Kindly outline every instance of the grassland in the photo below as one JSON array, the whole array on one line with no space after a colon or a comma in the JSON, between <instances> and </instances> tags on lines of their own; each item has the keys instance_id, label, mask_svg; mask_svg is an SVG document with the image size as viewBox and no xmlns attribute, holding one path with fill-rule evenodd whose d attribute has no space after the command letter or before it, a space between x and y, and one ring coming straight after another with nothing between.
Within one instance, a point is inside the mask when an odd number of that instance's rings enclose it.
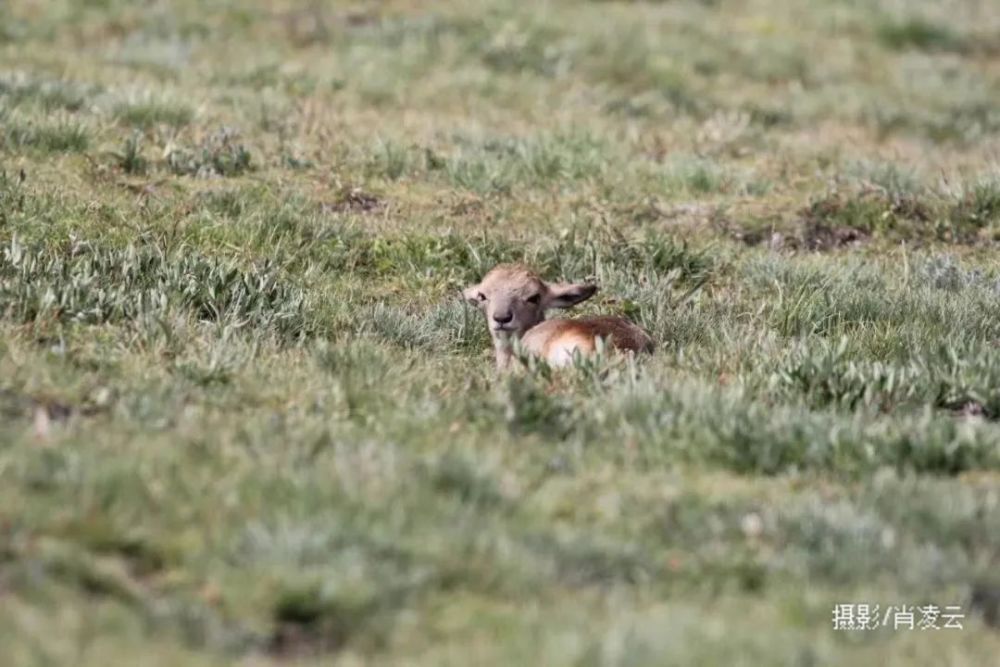
<instances>
[{"instance_id":1,"label":"grassland","mask_svg":"<svg viewBox=\"0 0 1000 667\"><path fill-rule=\"evenodd\" d=\"M1000 14L992 0L865 2L858 0L679 0L668 2L501 1L347 3L235 1L16 0L0 4L0 660L6 666L362 664L464 665L993 665L1000 648L1000 115ZM500 260L529 260L551 279L596 279L604 288L581 312L624 313L659 340L657 354L636 364L607 358L558 373L535 367L497 378L483 322L458 299L458 291ZM833 632L834 604L962 604L964 630Z\"/></svg>"}]
</instances>

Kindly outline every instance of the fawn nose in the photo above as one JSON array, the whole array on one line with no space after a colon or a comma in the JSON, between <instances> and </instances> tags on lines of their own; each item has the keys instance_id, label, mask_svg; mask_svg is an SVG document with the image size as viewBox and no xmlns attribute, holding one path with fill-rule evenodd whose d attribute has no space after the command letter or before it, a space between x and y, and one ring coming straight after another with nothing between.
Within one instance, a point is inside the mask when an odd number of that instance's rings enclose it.
<instances>
[{"instance_id":1,"label":"fawn nose","mask_svg":"<svg viewBox=\"0 0 1000 667\"><path fill-rule=\"evenodd\" d=\"M506 313L495 313L493 316L494 321L500 324L506 324L511 322L513 318L513 315L510 311Z\"/></svg>"}]
</instances>

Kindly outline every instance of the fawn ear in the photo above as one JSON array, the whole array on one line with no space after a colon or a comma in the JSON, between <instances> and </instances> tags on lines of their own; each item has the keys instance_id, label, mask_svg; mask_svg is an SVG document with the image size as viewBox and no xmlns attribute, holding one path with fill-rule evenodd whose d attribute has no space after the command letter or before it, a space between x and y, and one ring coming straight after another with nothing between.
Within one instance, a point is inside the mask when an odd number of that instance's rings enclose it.
<instances>
[{"instance_id":1,"label":"fawn ear","mask_svg":"<svg viewBox=\"0 0 1000 667\"><path fill-rule=\"evenodd\" d=\"M548 284L546 296L544 303L545 308L568 308L588 299L596 293L598 289L596 285L580 283L558 283L556 284Z\"/></svg>"},{"instance_id":2,"label":"fawn ear","mask_svg":"<svg viewBox=\"0 0 1000 667\"><path fill-rule=\"evenodd\" d=\"M462 295L466 302L473 306L480 307L485 303L486 299L481 290L480 284L475 284L464 289Z\"/></svg>"}]
</instances>

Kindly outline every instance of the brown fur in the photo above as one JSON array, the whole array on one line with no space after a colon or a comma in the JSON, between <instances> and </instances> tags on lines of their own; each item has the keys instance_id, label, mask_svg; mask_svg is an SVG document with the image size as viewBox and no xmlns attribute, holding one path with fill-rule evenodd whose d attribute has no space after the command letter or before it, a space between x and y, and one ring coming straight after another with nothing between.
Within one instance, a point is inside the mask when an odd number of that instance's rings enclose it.
<instances>
[{"instance_id":1,"label":"brown fur","mask_svg":"<svg viewBox=\"0 0 1000 667\"><path fill-rule=\"evenodd\" d=\"M557 319L544 322L530 330L524 337L524 342L527 346L529 337L545 339L545 346L565 337L578 337L592 341L598 337L607 339L617 349L638 352L652 352L654 347L652 339L641 329L624 318L609 316L598 316L572 319Z\"/></svg>"},{"instance_id":2,"label":"brown fur","mask_svg":"<svg viewBox=\"0 0 1000 667\"><path fill-rule=\"evenodd\" d=\"M566 352L577 348L581 354L592 354L596 349L596 339L604 339L610 347L619 351L638 353L654 351L654 343L645 331L624 318L608 316L597 316L584 318L551 320L543 322L526 332L522 339L522 344L527 351L545 359L554 366L566 363Z\"/></svg>"}]
</instances>

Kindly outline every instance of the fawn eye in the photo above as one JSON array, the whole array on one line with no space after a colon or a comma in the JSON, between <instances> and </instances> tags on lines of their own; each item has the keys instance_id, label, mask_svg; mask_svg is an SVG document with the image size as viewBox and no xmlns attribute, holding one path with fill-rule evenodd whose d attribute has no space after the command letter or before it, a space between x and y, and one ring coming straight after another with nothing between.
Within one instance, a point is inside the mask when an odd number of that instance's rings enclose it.
<instances>
[{"instance_id":1,"label":"fawn eye","mask_svg":"<svg viewBox=\"0 0 1000 667\"><path fill-rule=\"evenodd\" d=\"M527 301L532 304L536 304L536 305L540 303L541 295L536 293L528 298Z\"/></svg>"},{"instance_id":2,"label":"fawn eye","mask_svg":"<svg viewBox=\"0 0 1000 667\"><path fill-rule=\"evenodd\" d=\"M479 292L478 294L477 292L476 298L481 302L482 302L486 301L486 297L483 293Z\"/></svg>"}]
</instances>

